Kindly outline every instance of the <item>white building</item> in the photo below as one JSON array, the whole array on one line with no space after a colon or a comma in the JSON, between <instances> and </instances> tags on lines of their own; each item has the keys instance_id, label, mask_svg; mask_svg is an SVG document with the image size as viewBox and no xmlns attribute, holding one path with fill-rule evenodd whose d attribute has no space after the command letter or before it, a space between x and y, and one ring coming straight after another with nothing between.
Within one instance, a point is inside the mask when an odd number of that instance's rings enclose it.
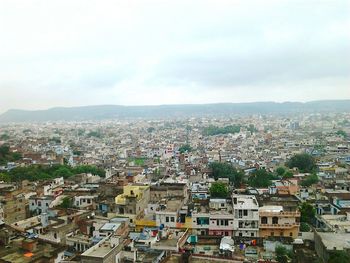
<instances>
[{"instance_id":1,"label":"white building","mask_svg":"<svg viewBox=\"0 0 350 263\"><path fill-rule=\"evenodd\" d=\"M251 195L232 195L233 206L234 220L234 236L251 237L259 237L259 211L258 213L259 206L255 196Z\"/></svg>"}]
</instances>

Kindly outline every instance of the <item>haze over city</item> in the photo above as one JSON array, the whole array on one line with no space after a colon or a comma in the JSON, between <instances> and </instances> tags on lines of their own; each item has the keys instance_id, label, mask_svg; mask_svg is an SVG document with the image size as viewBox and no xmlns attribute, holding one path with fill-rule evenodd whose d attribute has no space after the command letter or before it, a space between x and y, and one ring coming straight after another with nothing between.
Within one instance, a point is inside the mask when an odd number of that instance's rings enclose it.
<instances>
[{"instance_id":1,"label":"haze over city","mask_svg":"<svg viewBox=\"0 0 350 263\"><path fill-rule=\"evenodd\" d=\"M11 1L0 1L0 113L10 109L43 109L59 106L74 106L107 104L120 105L144 105L268 101L307 101L329 99L350 99L350 35L347 31L350 27L350 6L349 1L157 1Z\"/></svg>"}]
</instances>

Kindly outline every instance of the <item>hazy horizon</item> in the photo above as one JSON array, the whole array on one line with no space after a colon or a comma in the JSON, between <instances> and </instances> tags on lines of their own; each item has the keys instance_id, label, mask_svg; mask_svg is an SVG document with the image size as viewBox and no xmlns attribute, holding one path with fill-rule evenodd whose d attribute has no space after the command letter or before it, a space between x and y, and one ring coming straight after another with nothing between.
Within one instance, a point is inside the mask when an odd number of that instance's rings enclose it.
<instances>
[{"instance_id":1,"label":"hazy horizon","mask_svg":"<svg viewBox=\"0 0 350 263\"><path fill-rule=\"evenodd\" d=\"M153 105L235 103L270 101L277 102L303 102L319 100L339 100L350 99L350 33L350 2L345 0L323 1L241 1L178 1L174 2L156 1L33 1L4 0L0 2L0 113L13 109L40 110L58 107L69 107L93 105Z\"/></svg>"}]
</instances>

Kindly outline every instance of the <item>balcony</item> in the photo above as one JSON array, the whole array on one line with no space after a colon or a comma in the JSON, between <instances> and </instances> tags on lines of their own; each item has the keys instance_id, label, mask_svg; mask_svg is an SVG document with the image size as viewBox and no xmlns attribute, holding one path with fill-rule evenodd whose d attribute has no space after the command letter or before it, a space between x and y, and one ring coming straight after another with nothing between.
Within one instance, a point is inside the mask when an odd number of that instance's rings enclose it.
<instances>
[{"instance_id":1,"label":"balcony","mask_svg":"<svg viewBox=\"0 0 350 263\"><path fill-rule=\"evenodd\" d=\"M267 217L300 217L300 213L299 211L289 212L285 211L287 212L270 212L260 211L259 214L260 217L264 216Z\"/></svg>"},{"instance_id":2,"label":"balcony","mask_svg":"<svg viewBox=\"0 0 350 263\"><path fill-rule=\"evenodd\" d=\"M294 223L290 224L261 224L260 223L259 228L264 229L288 229L296 227L299 227L300 225L300 223Z\"/></svg>"}]
</instances>

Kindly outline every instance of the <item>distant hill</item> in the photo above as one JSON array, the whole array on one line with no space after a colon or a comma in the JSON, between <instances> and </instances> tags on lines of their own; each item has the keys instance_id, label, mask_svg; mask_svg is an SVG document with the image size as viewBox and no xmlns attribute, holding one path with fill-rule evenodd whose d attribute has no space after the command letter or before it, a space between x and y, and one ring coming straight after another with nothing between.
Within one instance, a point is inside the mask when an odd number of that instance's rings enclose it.
<instances>
[{"instance_id":1,"label":"distant hill","mask_svg":"<svg viewBox=\"0 0 350 263\"><path fill-rule=\"evenodd\" d=\"M137 118L167 118L193 116L215 116L235 114L289 114L301 112L350 112L350 100L334 100L332 101L315 101L303 103L299 102L286 102L282 103L270 102L236 103L200 104L169 105L147 106L131 106L109 105L74 107L58 107L45 110L37 110L33 111L14 109L8 111L0 115L0 123L19 122L33 122L56 121L71 121L94 120L114 119Z\"/></svg>"}]
</instances>

